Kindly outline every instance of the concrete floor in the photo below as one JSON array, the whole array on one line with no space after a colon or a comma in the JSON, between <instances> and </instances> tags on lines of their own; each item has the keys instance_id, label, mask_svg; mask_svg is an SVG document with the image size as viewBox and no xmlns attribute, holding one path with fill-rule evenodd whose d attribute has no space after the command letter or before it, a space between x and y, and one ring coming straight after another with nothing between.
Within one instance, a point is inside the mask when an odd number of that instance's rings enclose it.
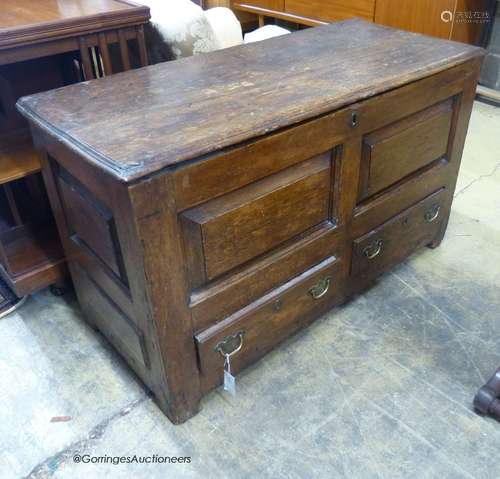
<instances>
[{"instance_id":1,"label":"concrete floor","mask_svg":"<svg viewBox=\"0 0 500 479\"><path fill-rule=\"evenodd\" d=\"M500 364L500 109L476 102L474 110L450 224L444 243L436 250L424 249L384 278L364 295L333 311L238 377L238 395L230 399L220 389L204 399L202 412L183 426L173 426L160 412L139 382L101 337L85 325L74 297L54 298L47 291L32 297L18 313L0 321L0 478L98 478L317 478L500 478L500 423L476 416L470 408L474 394ZM72 459L76 453L97 456L158 455L192 456L191 464L148 465L77 464ZM53 416L71 416L68 422L49 422Z\"/></svg>"}]
</instances>

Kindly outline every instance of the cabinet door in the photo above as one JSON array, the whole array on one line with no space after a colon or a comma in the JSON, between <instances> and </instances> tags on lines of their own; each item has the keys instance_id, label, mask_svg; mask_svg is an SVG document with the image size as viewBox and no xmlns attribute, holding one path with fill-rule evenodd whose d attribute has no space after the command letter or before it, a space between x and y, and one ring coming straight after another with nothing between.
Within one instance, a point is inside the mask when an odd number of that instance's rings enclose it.
<instances>
[{"instance_id":1,"label":"cabinet door","mask_svg":"<svg viewBox=\"0 0 500 479\"><path fill-rule=\"evenodd\" d=\"M377 0L377 7L375 17L375 22L381 24L396 28L434 36L442 38L449 39L452 29L452 21L450 17L455 10L457 0ZM443 14L443 12L452 12L448 13Z\"/></svg>"},{"instance_id":2,"label":"cabinet door","mask_svg":"<svg viewBox=\"0 0 500 479\"><path fill-rule=\"evenodd\" d=\"M372 21L374 16L375 6L375 0L285 0L285 11L291 14L326 21L337 21L354 17L357 17Z\"/></svg>"},{"instance_id":3,"label":"cabinet door","mask_svg":"<svg viewBox=\"0 0 500 479\"><path fill-rule=\"evenodd\" d=\"M271 10L279 11L283 12L284 8L285 0L239 0L232 3L237 3L241 5L253 6L257 7L264 8Z\"/></svg>"}]
</instances>

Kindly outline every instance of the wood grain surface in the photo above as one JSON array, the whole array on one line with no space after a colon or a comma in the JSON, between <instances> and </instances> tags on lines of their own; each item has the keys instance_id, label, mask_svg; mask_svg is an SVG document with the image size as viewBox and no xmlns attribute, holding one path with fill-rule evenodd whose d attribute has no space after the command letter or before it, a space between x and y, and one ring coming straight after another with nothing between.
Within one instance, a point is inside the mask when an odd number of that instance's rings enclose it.
<instances>
[{"instance_id":1,"label":"wood grain surface","mask_svg":"<svg viewBox=\"0 0 500 479\"><path fill-rule=\"evenodd\" d=\"M132 181L170 166L320 115L349 104L449 68L481 54L478 48L387 28L357 20L349 20L250 45L237 47L128 72L100 80L23 98L18 103L18 108L42 129L57 134L62 141L81 153L89 161L123 181Z\"/></svg>"}]
</instances>

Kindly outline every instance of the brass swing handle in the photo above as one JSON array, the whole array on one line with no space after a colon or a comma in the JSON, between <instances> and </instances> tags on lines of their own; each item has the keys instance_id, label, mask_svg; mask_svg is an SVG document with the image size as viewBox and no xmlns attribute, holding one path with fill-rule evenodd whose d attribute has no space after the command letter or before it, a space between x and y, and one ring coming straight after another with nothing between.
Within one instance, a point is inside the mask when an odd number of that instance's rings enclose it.
<instances>
[{"instance_id":1,"label":"brass swing handle","mask_svg":"<svg viewBox=\"0 0 500 479\"><path fill-rule=\"evenodd\" d=\"M441 208L440 205L436 204L426 211L424 215L424 218L426 222L431 223L435 221L439 216Z\"/></svg>"},{"instance_id":2,"label":"brass swing handle","mask_svg":"<svg viewBox=\"0 0 500 479\"><path fill-rule=\"evenodd\" d=\"M243 330L233 335L228 336L218 343L215 347L215 351L219 353L226 358L232 356L241 350L243 346L243 339L245 332Z\"/></svg>"},{"instance_id":3,"label":"brass swing handle","mask_svg":"<svg viewBox=\"0 0 500 479\"><path fill-rule=\"evenodd\" d=\"M370 260L375 258L376 257L381 253L383 245L383 240L379 239L380 240L375 240L369 245L365 247L362 251L363 256Z\"/></svg>"},{"instance_id":4,"label":"brass swing handle","mask_svg":"<svg viewBox=\"0 0 500 479\"><path fill-rule=\"evenodd\" d=\"M318 283L313 286L309 291L312 297L316 300L321 298L326 295L330 287L331 283L331 279L329 276L318 281Z\"/></svg>"}]
</instances>

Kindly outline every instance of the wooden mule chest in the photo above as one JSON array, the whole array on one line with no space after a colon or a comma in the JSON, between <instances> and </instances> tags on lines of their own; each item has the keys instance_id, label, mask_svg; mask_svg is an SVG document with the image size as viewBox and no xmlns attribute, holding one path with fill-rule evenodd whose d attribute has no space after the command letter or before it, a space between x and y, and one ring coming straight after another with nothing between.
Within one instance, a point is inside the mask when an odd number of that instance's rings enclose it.
<instances>
[{"instance_id":1,"label":"wooden mule chest","mask_svg":"<svg viewBox=\"0 0 500 479\"><path fill-rule=\"evenodd\" d=\"M21 99L17 107L30 121L35 142L43 157L43 173L79 300L89 322L102 331L152 391L162 409L175 424L197 413L201 397L223 381L224 356L232 352L232 372L236 374L297 330L354 294L420 247L440 244L446 228L483 52L478 48L351 20L258 43L149 67Z\"/></svg>"}]
</instances>

